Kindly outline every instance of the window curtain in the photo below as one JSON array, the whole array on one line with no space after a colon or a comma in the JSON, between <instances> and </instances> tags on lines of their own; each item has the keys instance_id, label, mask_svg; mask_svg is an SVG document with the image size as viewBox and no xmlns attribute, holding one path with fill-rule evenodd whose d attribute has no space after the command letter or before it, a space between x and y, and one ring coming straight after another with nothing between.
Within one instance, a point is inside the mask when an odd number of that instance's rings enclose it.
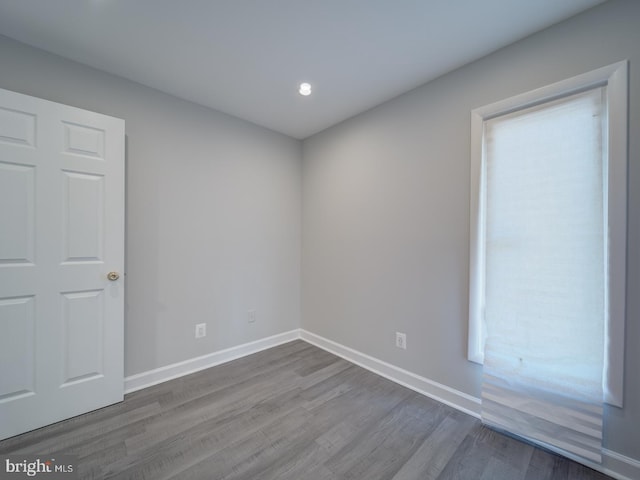
<instances>
[{"instance_id":1,"label":"window curtain","mask_svg":"<svg viewBox=\"0 0 640 480\"><path fill-rule=\"evenodd\" d=\"M606 188L604 87L591 90L485 121L483 163L485 259L484 326L486 334L482 390L482 419L484 423L556 449L601 463L602 437L604 348L606 316Z\"/></svg>"}]
</instances>

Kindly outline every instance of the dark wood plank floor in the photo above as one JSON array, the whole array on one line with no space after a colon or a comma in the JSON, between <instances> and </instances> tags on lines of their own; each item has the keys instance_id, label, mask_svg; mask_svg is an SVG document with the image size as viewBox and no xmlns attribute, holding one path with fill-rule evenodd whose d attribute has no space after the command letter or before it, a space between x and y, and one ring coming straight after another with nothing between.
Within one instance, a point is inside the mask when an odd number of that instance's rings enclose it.
<instances>
[{"instance_id":1,"label":"dark wood plank floor","mask_svg":"<svg viewBox=\"0 0 640 480\"><path fill-rule=\"evenodd\" d=\"M238 360L127 395L123 403L106 408L0 442L0 454L78 455L78 470L82 479L257 479L264 480L409 479L530 480L561 479L590 480L610 478L569 460L497 433L482 426L478 420L380 377L302 341L296 341Z\"/></svg>"}]
</instances>

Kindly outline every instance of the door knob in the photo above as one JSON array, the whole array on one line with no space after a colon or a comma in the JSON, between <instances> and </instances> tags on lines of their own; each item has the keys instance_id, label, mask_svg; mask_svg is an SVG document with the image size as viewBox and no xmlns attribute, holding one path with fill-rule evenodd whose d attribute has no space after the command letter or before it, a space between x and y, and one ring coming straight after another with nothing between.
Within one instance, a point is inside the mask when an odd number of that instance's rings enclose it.
<instances>
[{"instance_id":1,"label":"door knob","mask_svg":"<svg viewBox=\"0 0 640 480\"><path fill-rule=\"evenodd\" d=\"M108 280L113 281L115 281L119 279L119 274L116 272L109 272L107 276Z\"/></svg>"}]
</instances>

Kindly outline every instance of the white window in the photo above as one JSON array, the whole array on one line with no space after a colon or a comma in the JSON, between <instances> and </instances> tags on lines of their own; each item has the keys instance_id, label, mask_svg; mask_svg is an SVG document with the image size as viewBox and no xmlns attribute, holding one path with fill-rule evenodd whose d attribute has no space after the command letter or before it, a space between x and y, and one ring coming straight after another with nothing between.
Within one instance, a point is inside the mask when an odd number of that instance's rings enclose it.
<instances>
[{"instance_id":1,"label":"white window","mask_svg":"<svg viewBox=\"0 0 640 480\"><path fill-rule=\"evenodd\" d=\"M483 364L487 322L502 322L503 329L556 329L560 343L563 330L568 337L580 336L581 345L588 345L589 355L565 349L566 356L583 355L581 362L573 362L571 375L582 375L584 370L599 368L605 402L622 407L626 273L627 134L627 64L626 60L523 95L473 110L472 115L471 210L469 360ZM534 340L526 340L528 347L537 354L544 353ZM600 365L588 363L600 355Z\"/></svg>"}]
</instances>

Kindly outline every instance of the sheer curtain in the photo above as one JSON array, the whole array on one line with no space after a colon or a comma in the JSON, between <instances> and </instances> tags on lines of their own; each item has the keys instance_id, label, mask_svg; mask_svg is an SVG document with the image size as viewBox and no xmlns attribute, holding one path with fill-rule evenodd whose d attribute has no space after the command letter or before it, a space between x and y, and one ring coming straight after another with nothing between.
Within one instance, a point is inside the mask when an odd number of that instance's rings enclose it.
<instances>
[{"instance_id":1,"label":"sheer curtain","mask_svg":"<svg viewBox=\"0 0 640 480\"><path fill-rule=\"evenodd\" d=\"M604 341L607 306L606 301L606 199L604 116L604 88L596 88L588 91L491 119L484 123L484 199L485 269L484 316L486 335L482 397L482 418L485 423L535 441L597 462L601 462L602 434Z\"/></svg>"}]
</instances>

